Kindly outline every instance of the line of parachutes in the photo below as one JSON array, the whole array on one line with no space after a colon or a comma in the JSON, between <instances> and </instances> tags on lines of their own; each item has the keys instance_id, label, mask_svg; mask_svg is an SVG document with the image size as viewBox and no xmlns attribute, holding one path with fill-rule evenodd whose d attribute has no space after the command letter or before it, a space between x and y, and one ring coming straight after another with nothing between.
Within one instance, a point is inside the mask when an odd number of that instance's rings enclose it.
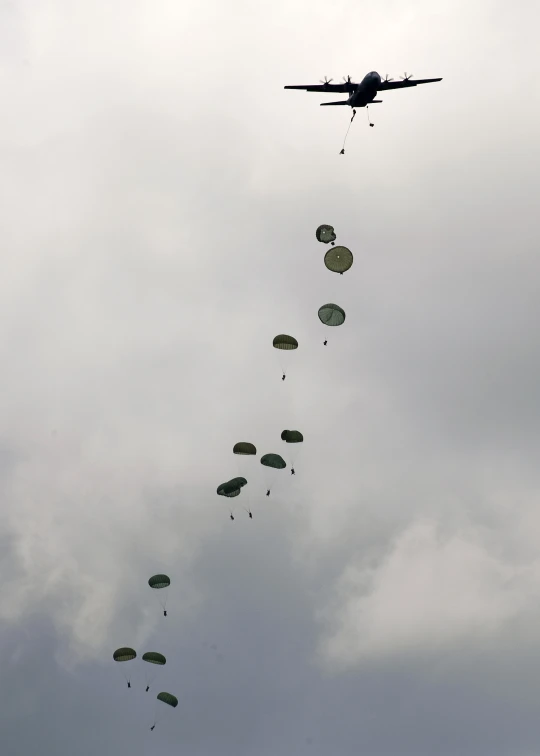
<instances>
[{"instance_id":1,"label":"line of parachutes","mask_svg":"<svg viewBox=\"0 0 540 756\"><path fill-rule=\"evenodd\" d=\"M153 651L143 653L141 659L144 663L145 691L149 692L151 684L154 682L158 669L166 665L166 658L163 654ZM134 663L137 658L137 652L132 647L122 647L115 650L113 654L113 661L122 664L121 668L129 690L132 686L132 674L134 670ZM149 578L148 584L154 591L158 591L157 596L165 617L167 617L167 611L166 606L168 590L171 583L170 576L163 574L156 574ZM156 695L156 711L153 723L150 728L151 732L155 729L159 716L158 702L173 708L178 707L178 699L171 693L163 691Z\"/></svg>"},{"instance_id":2,"label":"line of parachutes","mask_svg":"<svg viewBox=\"0 0 540 756\"><path fill-rule=\"evenodd\" d=\"M335 246L336 235L332 226L324 224L317 228L316 233L317 240L325 244L332 243L324 257L324 264L329 271L343 275L353 265L353 254L346 246ZM321 306L318 311L319 320L326 326L334 327L342 325L345 321L346 315L344 309L335 303L328 303ZM233 499L241 495L242 491L248 482L244 476L238 476L222 483L217 488L217 494L228 499ZM273 338L273 347L283 353L291 352L299 348L297 338L287 334L279 334ZM261 456L260 462L264 467L279 470L285 469L288 465L280 454L268 453ZM235 444L233 448L233 454L240 456L257 456L256 446L250 442L243 441ZM297 444L303 442L303 434L297 430L284 430L281 434L281 439L288 444ZM282 381L286 380L286 371L282 362ZM270 496L272 486L268 485L265 496ZM232 505L229 514L231 520L235 519ZM248 516L252 518L251 508L247 508ZM295 476L295 469L291 464L291 474ZM327 338L323 343L327 346Z\"/></svg>"}]
</instances>

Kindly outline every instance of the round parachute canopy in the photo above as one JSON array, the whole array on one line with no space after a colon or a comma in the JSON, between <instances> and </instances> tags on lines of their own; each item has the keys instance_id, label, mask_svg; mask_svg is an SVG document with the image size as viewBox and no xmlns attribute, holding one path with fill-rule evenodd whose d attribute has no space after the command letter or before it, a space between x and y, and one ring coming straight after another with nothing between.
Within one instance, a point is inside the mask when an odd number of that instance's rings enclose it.
<instances>
[{"instance_id":1,"label":"round parachute canopy","mask_svg":"<svg viewBox=\"0 0 540 756\"><path fill-rule=\"evenodd\" d=\"M245 485L245 482L241 485L232 481L228 481L221 484L217 489L217 494L231 498L240 495L242 485ZM237 481L241 480L245 481L246 479L238 478L233 480Z\"/></svg>"},{"instance_id":2,"label":"round parachute canopy","mask_svg":"<svg viewBox=\"0 0 540 756\"><path fill-rule=\"evenodd\" d=\"M151 577L148 581L149 586L154 589L160 589L165 588L170 586L170 578L166 575L162 574L158 574Z\"/></svg>"},{"instance_id":3,"label":"round parachute canopy","mask_svg":"<svg viewBox=\"0 0 540 756\"><path fill-rule=\"evenodd\" d=\"M342 273L350 269L353 263L353 256L351 251L347 248L343 246L335 246L328 250L324 258L324 262L326 266L330 271L343 274Z\"/></svg>"},{"instance_id":4,"label":"round parachute canopy","mask_svg":"<svg viewBox=\"0 0 540 756\"><path fill-rule=\"evenodd\" d=\"M318 312L318 317L322 323L328 326L340 326L345 322L346 315L344 310L336 304L328 303L321 307Z\"/></svg>"},{"instance_id":5,"label":"round parachute canopy","mask_svg":"<svg viewBox=\"0 0 540 756\"><path fill-rule=\"evenodd\" d=\"M299 443L303 442L303 436L301 432L294 430L284 430L281 434L281 439L287 443Z\"/></svg>"},{"instance_id":6,"label":"round parachute canopy","mask_svg":"<svg viewBox=\"0 0 540 756\"><path fill-rule=\"evenodd\" d=\"M298 341L294 337L284 334L280 334L273 339L273 346L278 349L285 350L293 350L298 348Z\"/></svg>"},{"instance_id":7,"label":"round parachute canopy","mask_svg":"<svg viewBox=\"0 0 540 756\"><path fill-rule=\"evenodd\" d=\"M162 692L157 695L157 700L161 701L170 706L174 708L178 705L178 699L173 695L167 692Z\"/></svg>"},{"instance_id":8,"label":"round parachute canopy","mask_svg":"<svg viewBox=\"0 0 540 756\"><path fill-rule=\"evenodd\" d=\"M166 664L166 660L165 656L159 653L155 652L148 652L142 655L142 660L152 664L158 665L162 666Z\"/></svg>"},{"instance_id":9,"label":"round parachute canopy","mask_svg":"<svg viewBox=\"0 0 540 756\"><path fill-rule=\"evenodd\" d=\"M265 454L261 459L261 464L265 466L277 469L284 469L287 465L283 458L278 454Z\"/></svg>"},{"instance_id":10,"label":"round parachute canopy","mask_svg":"<svg viewBox=\"0 0 540 756\"><path fill-rule=\"evenodd\" d=\"M323 224L318 227L316 231L316 237L318 241L327 244L327 243L335 241L336 237L334 229L331 225Z\"/></svg>"},{"instance_id":11,"label":"round parachute canopy","mask_svg":"<svg viewBox=\"0 0 540 756\"><path fill-rule=\"evenodd\" d=\"M116 650L113 655L113 659L118 662L123 662L132 660L136 658L136 652L134 649L127 647L123 647Z\"/></svg>"},{"instance_id":12,"label":"round parachute canopy","mask_svg":"<svg viewBox=\"0 0 540 756\"><path fill-rule=\"evenodd\" d=\"M256 455L257 451L255 446L251 443L247 442L239 442L234 445L233 449L233 453L239 455Z\"/></svg>"}]
</instances>

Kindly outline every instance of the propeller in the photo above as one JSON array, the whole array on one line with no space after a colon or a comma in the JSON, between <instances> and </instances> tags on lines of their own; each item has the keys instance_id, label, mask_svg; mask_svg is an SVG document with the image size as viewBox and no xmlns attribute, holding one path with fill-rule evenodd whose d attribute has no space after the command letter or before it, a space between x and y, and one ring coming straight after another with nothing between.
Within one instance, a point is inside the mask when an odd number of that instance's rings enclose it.
<instances>
[{"instance_id":1,"label":"propeller","mask_svg":"<svg viewBox=\"0 0 540 756\"><path fill-rule=\"evenodd\" d=\"M343 79L344 83L349 84L351 83L351 78L349 74L346 78L344 75Z\"/></svg>"},{"instance_id":2,"label":"propeller","mask_svg":"<svg viewBox=\"0 0 540 756\"><path fill-rule=\"evenodd\" d=\"M325 76L323 80L320 80L320 83L324 85L326 85L330 84L333 80L334 79L329 79Z\"/></svg>"},{"instance_id":3,"label":"propeller","mask_svg":"<svg viewBox=\"0 0 540 756\"><path fill-rule=\"evenodd\" d=\"M385 82L389 82L393 81L393 78L389 78L387 73L384 80L382 81Z\"/></svg>"},{"instance_id":4,"label":"propeller","mask_svg":"<svg viewBox=\"0 0 540 756\"><path fill-rule=\"evenodd\" d=\"M407 81L412 78L413 75L408 75L405 71L405 75L403 77L399 77L404 81Z\"/></svg>"}]
</instances>

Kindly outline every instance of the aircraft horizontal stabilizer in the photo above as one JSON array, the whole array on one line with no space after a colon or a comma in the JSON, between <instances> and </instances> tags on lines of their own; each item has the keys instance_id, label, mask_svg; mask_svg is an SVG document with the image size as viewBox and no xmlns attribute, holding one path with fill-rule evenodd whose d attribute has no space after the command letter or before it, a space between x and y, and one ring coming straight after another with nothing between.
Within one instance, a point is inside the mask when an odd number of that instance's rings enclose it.
<instances>
[{"instance_id":1,"label":"aircraft horizontal stabilizer","mask_svg":"<svg viewBox=\"0 0 540 756\"><path fill-rule=\"evenodd\" d=\"M339 101L320 103L321 106L329 106L344 105L348 105L350 104L348 100L347 101L343 100L344 101ZM369 101L368 106L375 103L381 103L384 101L380 100L374 100L370 102ZM353 106L356 107L366 107L364 106Z\"/></svg>"}]
</instances>

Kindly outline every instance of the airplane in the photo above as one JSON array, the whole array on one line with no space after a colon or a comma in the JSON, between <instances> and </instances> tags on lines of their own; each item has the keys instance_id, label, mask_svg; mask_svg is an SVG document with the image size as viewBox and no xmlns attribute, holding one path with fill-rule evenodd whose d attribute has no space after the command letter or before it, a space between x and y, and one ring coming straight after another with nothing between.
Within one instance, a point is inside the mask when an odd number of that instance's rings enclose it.
<instances>
[{"instance_id":1,"label":"airplane","mask_svg":"<svg viewBox=\"0 0 540 756\"><path fill-rule=\"evenodd\" d=\"M332 79L324 78L319 85L299 85L285 86L284 89L292 89L305 90L311 92L324 92L349 93L348 100L320 103L321 106L349 105L355 114L355 108L366 107L374 103L379 103L383 101L374 99L378 92L415 86L426 83L439 82L443 78L421 79L415 80L407 74L398 82L388 78L388 74L383 81L377 72L373 71L366 75L359 84L352 82L350 76L344 78L344 82L339 84L332 84Z\"/></svg>"}]
</instances>

